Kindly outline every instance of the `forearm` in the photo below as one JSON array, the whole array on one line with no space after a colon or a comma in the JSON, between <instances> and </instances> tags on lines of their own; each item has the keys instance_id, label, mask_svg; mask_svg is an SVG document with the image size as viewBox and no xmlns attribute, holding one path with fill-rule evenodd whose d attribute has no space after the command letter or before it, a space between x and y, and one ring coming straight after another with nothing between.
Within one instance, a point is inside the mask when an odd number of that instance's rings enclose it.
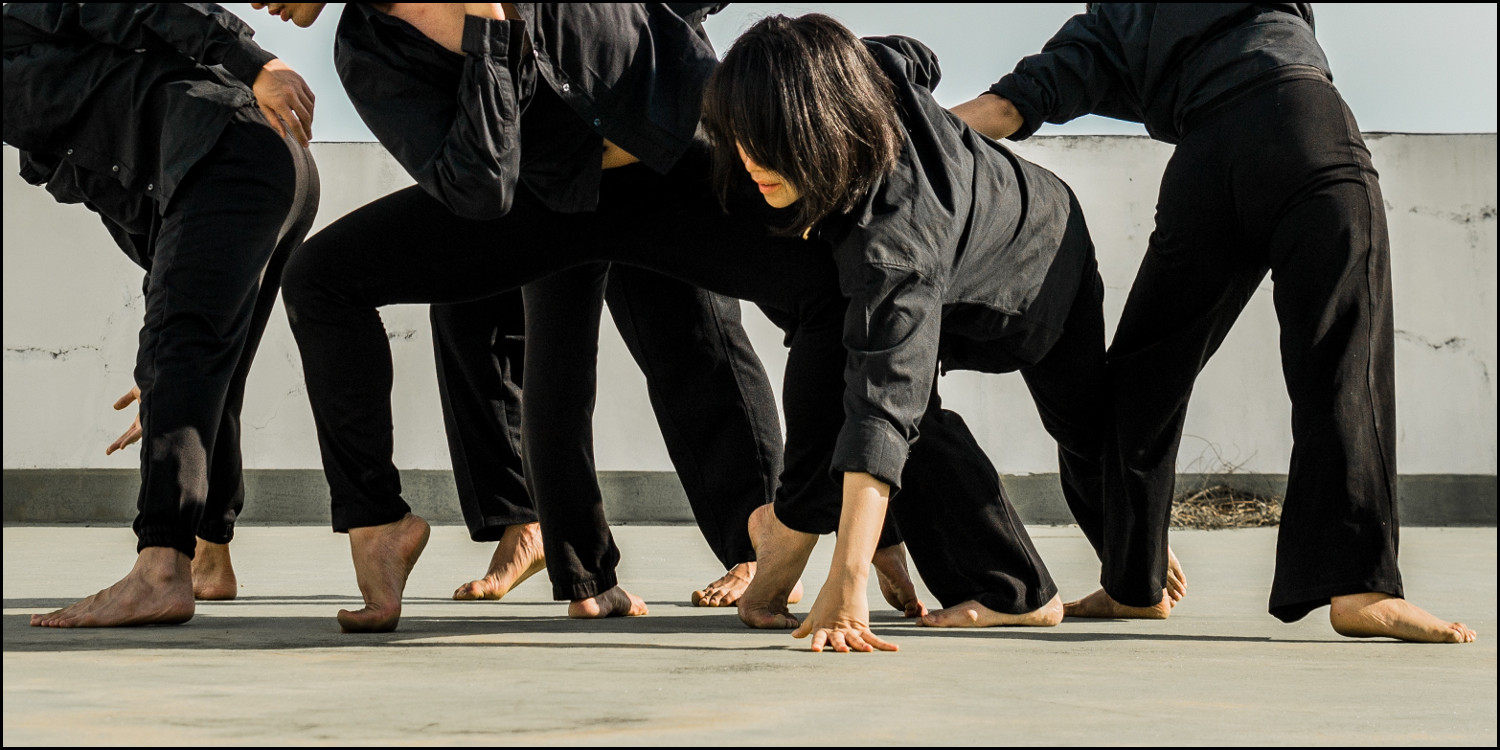
<instances>
[{"instance_id":1,"label":"forearm","mask_svg":"<svg viewBox=\"0 0 1500 750\"><path fill-rule=\"evenodd\" d=\"M951 112L977 131L994 140L1005 138L1020 130L1025 124L1024 119L1011 101L991 93L985 93L969 101L952 107Z\"/></svg>"},{"instance_id":2,"label":"forearm","mask_svg":"<svg viewBox=\"0 0 1500 750\"><path fill-rule=\"evenodd\" d=\"M842 508L837 539L830 572L830 580L838 578L861 588L868 579L868 569L875 552L882 529L890 493L889 486L869 474L850 472L844 474Z\"/></svg>"}]
</instances>

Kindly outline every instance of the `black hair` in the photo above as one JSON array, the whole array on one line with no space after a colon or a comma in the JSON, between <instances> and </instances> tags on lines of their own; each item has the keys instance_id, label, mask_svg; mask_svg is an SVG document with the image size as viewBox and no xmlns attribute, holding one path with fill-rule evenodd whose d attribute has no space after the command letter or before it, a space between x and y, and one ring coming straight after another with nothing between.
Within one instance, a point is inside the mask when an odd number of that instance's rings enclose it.
<instances>
[{"instance_id":1,"label":"black hair","mask_svg":"<svg viewBox=\"0 0 1500 750\"><path fill-rule=\"evenodd\" d=\"M800 192L800 201L789 209L795 216L789 225L778 228L782 234L796 235L830 214L849 212L893 167L905 139L891 83L862 42L842 24L825 14L808 14L795 19L775 14L756 23L734 42L706 85L703 120L714 147L714 181L721 200L727 202L731 188L746 177L736 143L758 164L779 174Z\"/></svg>"}]
</instances>

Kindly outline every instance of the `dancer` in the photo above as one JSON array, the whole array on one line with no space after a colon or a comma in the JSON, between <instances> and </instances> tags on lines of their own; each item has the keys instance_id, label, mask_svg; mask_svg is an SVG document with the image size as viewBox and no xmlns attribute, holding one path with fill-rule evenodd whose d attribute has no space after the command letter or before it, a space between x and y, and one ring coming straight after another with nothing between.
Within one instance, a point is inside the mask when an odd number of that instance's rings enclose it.
<instances>
[{"instance_id":1,"label":"dancer","mask_svg":"<svg viewBox=\"0 0 1500 750\"><path fill-rule=\"evenodd\" d=\"M1406 601L1397 562L1394 347L1388 236L1378 179L1353 116L1333 86L1328 62L1314 36L1312 11L1308 4L1099 4L1069 20L1038 54L1025 58L988 92L953 110L991 138L1025 139L1045 122L1062 123L1091 112L1144 123L1153 138L1177 145L1162 179L1155 227L1107 356L1116 435L1108 442L1111 490L1106 510L1103 589L1067 607L1070 617L1159 617L1168 561L1166 543L1179 443L1192 385L1268 271L1272 274L1286 383L1292 403L1294 443L1269 611L1284 622L1296 621L1327 604L1335 631L1351 637L1387 636L1409 641L1470 642L1476 636L1464 625L1439 619Z\"/></svg>"},{"instance_id":2,"label":"dancer","mask_svg":"<svg viewBox=\"0 0 1500 750\"><path fill-rule=\"evenodd\" d=\"M139 398L142 478L134 527L139 540L135 568L115 585L55 612L31 617L32 626L97 627L186 622L194 614L194 598L232 598L235 585L226 550L244 499L239 420L247 374L275 301L283 265L311 225L318 201L317 173L307 149L314 98L300 75L252 41L253 30L218 6L193 4L12 3L4 5L4 140L21 149L21 175L65 203L82 203L98 214L125 254L145 270L145 314L135 372L136 388L118 403L120 409ZM199 565L202 550L214 564ZM133 430L115 443L129 444Z\"/></svg>"},{"instance_id":3,"label":"dancer","mask_svg":"<svg viewBox=\"0 0 1500 750\"><path fill-rule=\"evenodd\" d=\"M844 391L831 470L844 489L842 506L815 508L781 501L756 513L761 569L746 598L775 602L776 587L798 576L819 533L839 530L830 577L794 634L839 651L895 648L870 632L864 594L870 556L888 503L920 574L947 608L921 619L931 626L1054 625L1063 618L1061 599L988 461L958 414L941 409L935 382L939 371L1021 372L1058 447L1064 494L1078 523L1097 551L1102 543L1103 441L1105 430L1102 288L1085 220L1070 189L1060 179L972 131L936 103L931 92L941 76L934 55L923 44L900 36L860 40L833 18L814 13L794 19L776 15L758 22L736 41L708 83L704 120L716 144L716 181L725 193L749 174L769 205L791 213L781 230L828 242L849 307L842 340L848 349ZM774 609L744 613L753 625L792 620Z\"/></svg>"}]
</instances>

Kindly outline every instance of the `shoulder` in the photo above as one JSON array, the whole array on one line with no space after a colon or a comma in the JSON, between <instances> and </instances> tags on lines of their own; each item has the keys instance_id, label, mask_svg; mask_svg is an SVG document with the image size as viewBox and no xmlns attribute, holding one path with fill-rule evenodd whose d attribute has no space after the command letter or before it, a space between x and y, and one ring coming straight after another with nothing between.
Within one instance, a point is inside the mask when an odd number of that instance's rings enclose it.
<instances>
[{"instance_id":1,"label":"shoulder","mask_svg":"<svg viewBox=\"0 0 1500 750\"><path fill-rule=\"evenodd\" d=\"M906 81L932 90L936 89L941 78L941 72L936 53L920 41L909 37L897 36L866 37L862 40L881 67L896 82Z\"/></svg>"}]
</instances>

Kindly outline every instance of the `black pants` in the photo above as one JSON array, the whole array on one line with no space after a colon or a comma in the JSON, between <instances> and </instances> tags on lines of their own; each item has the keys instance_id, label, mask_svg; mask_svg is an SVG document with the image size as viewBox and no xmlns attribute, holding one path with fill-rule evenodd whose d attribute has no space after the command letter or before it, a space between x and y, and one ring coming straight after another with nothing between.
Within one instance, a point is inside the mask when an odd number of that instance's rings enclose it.
<instances>
[{"instance_id":1,"label":"black pants","mask_svg":"<svg viewBox=\"0 0 1500 750\"><path fill-rule=\"evenodd\" d=\"M1294 622L1336 595L1373 591L1402 596L1397 550L1393 324L1388 238L1378 178L1352 115L1331 83L1298 79L1276 83L1247 94L1183 137L1163 176L1154 231L1108 354L1116 430L1109 475L1122 483L1108 507L1104 586L1122 604L1145 606L1159 601L1165 578L1168 525L1178 449L1192 384L1268 271L1272 274L1284 376L1292 405L1293 450L1270 603L1271 614Z\"/></svg>"},{"instance_id":2,"label":"black pants","mask_svg":"<svg viewBox=\"0 0 1500 750\"><path fill-rule=\"evenodd\" d=\"M577 372L593 372L595 347L579 330L597 329L597 313L574 321L574 310L591 306L595 284L604 283L603 299L635 360L647 373L648 394L702 535L725 568L756 559L745 528L749 512L772 499L780 465L779 423L757 424L755 419L774 419L774 411L761 406L743 410L745 416L703 409L705 398L717 409L735 409L735 399L715 399L727 391L764 394L768 386L740 323L738 303L641 269L619 265L605 274L602 265L577 272L566 288L548 288L554 309L541 312L542 330L560 333L544 346L556 357L563 356ZM431 315L438 368L438 385L460 503L472 540L497 541L509 525L537 522L537 511L525 482L522 455L522 401L526 323L521 291L513 291L475 302L431 306ZM595 494L592 469L568 472L583 485L562 491L567 498ZM568 295L580 289L588 294L581 304ZM717 460L721 456L754 456L754 460ZM677 342L700 342L685 352ZM679 398L702 390L704 397Z\"/></svg>"},{"instance_id":3,"label":"black pants","mask_svg":"<svg viewBox=\"0 0 1500 750\"><path fill-rule=\"evenodd\" d=\"M148 239L149 265L135 379L141 391L142 475L135 526L139 549L168 546L193 557L196 535L214 543L228 543L244 501L239 421L248 372L276 299L281 273L291 251L310 229L319 198L317 171L304 148L281 139L256 112L230 121L214 148L191 169Z\"/></svg>"}]
</instances>

